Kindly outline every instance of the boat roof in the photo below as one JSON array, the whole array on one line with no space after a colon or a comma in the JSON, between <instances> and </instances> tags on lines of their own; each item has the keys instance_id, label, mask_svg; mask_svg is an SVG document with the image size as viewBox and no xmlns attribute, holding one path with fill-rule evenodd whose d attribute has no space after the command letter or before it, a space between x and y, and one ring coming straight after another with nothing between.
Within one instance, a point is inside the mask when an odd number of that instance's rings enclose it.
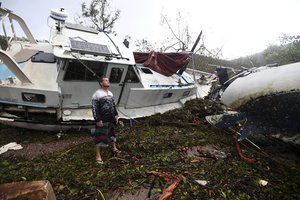
<instances>
[{"instance_id":1,"label":"boat roof","mask_svg":"<svg viewBox=\"0 0 300 200\"><path fill-rule=\"evenodd\" d=\"M50 42L53 47L53 52L55 56L60 58L75 59L88 60L118 63L121 64L134 65L135 63L133 55L132 50L128 48L116 37L103 32L100 32L92 28L76 24L66 23L60 27L51 31L52 38Z\"/></svg>"}]
</instances>

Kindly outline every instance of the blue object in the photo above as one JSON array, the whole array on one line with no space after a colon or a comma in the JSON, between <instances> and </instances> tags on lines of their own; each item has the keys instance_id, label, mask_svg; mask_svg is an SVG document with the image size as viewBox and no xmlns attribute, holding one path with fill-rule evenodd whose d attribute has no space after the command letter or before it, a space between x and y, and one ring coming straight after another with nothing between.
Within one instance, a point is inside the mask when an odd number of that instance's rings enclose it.
<instances>
[{"instance_id":1,"label":"blue object","mask_svg":"<svg viewBox=\"0 0 300 200\"><path fill-rule=\"evenodd\" d=\"M9 77L15 78L16 77L5 64L0 64L0 80L5 80ZM22 70L24 67L24 63L20 63L22 64L19 64L20 69Z\"/></svg>"},{"instance_id":2,"label":"blue object","mask_svg":"<svg viewBox=\"0 0 300 200\"><path fill-rule=\"evenodd\" d=\"M223 86L227 87L229 84L230 83L226 83L225 85L225 82L229 80L228 71L227 73L227 68L223 67L217 67L216 69L219 80L219 83Z\"/></svg>"}]
</instances>

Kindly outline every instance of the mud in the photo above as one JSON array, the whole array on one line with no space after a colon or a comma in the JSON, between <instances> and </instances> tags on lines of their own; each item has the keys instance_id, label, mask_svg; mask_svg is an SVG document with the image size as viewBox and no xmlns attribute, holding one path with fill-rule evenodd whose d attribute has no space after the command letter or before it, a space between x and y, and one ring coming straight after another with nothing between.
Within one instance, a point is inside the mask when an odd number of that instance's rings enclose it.
<instances>
[{"instance_id":1,"label":"mud","mask_svg":"<svg viewBox=\"0 0 300 200\"><path fill-rule=\"evenodd\" d=\"M24 148L20 150L10 150L0 155L0 159L15 158L21 159L20 158L28 159L32 160L33 159L39 158L44 155L57 152L65 149L69 149L85 143L92 142L92 137L88 136L78 136L80 137L75 137L67 139L57 139L57 141L48 143L41 143L39 142L29 143L25 141L19 143Z\"/></svg>"}]
</instances>

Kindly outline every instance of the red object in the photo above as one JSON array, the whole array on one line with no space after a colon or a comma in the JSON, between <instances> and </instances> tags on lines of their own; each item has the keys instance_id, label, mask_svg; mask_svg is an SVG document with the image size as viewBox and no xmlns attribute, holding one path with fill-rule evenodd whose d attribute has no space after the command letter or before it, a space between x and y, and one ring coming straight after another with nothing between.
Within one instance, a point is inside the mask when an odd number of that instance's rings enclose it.
<instances>
[{"instance_id":1,"label":"red object","mask_svg":"<svg viewBox=\"0 0 300 200\"><path fill-rule=\"evenodd\" d=\"M163 172L151 171L150 171L146 173L156 175L163 178L166 182L171 183L171 184L158 199L159 200L167 200L171 196L173 191L174 191L181 180L185 179L186 178L182 175L180 175L175 177Z\"/></svg>"},{"instance_id":2,"label":"red object","mask_svg":"<svg viewBox=\"0 0 300 200\"><path fill-rule=\"evenodd\" d=\"M178 70L183 68L187 66L190 60L189 54L187 53L163 53L151 51L150 53L146 53L134 52L134 56L136 63L143 63L145 67L148 67L153 70L161 74L166 76L170 76L176 73Z\"/></svg>"}]
</instances>

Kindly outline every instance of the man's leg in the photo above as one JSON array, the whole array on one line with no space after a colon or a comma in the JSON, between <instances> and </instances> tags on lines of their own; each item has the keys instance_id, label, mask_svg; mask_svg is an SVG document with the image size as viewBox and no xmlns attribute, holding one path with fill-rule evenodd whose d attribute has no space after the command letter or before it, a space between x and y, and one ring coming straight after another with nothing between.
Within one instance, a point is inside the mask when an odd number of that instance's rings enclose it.
<instances>
[{"instance_id":1,"label":"man's leg","mask_svg":"<svg viewBox=\"0 0 300 200\"><path fill-rule=\"evenodd\" d=\"M115 142L111 142L112 148L112 149L114 156L116 156L120 154L122 152L119 150L118 149L116 146L116 143Z\"/></svg>"},{"instance_id":2,"label":"man's leg","mask_svg":"<svg viewBox=\"0 0 300 200\"><path fill-rule=\"evenodd\" d=\"M111 142L112 147L112 151L115 151L113 152L118 151L117 146L116 148L116 143L115 142Z\"/></svg>"},{"instance_id":3,"label":"man's leg","mask_svg":"<svg viewBox=\"0 0 300 200\"><path fill-rule=\"evenodd\" d=\"M102 159L100 153L100 147L98 146L96 146L96 161L102 161Z\"/></svg>"}]
</instances>

